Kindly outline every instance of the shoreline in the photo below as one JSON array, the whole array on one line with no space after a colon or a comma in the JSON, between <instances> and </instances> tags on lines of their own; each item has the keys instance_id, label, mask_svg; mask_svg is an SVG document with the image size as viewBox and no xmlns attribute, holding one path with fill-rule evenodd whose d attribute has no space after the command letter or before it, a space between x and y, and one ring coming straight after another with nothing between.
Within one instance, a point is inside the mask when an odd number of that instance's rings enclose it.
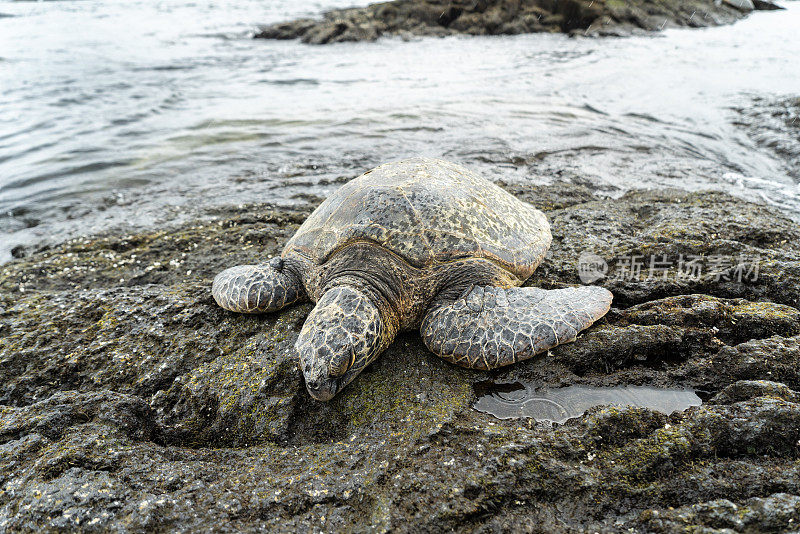
<instances>
[{"instance_id":1,"label":"shoreline","mask_svg":"<svg viewBox=\"0 0 800 534\"><path fill-rule=\"evenodd\" d=\"M670 532L694 526L742 525L751 530L787 528L800 517L800 477L795 466L800 428L800 229L776 210L717 192L632 191L617 200L598 197L582 186L560 183L546 187L508 186L510 192L546 212L555 238L549 255L527 284L553 288L579 283L576 261L586 250L608 261L610 278L597 282L615 292L613 311L574 341L546 355L491 372L470 371L448 364L427 351L416 333L402 334L387 352L329 404L308 398L291 348L311 304L263 316L232 315L216 306L210 294L211 279L221 269L275 255L312 209L276 209L258 205L230 208L213 221L197 221L174 228L75 239L0 266L0 474L0 528L11 530L68 529L89 525L103 529L203 528L296 530L473 528L583 530ZM704 404L669 416L644 408L598 408L555 428L523 419L499 420L473 409L480 384L498 383L531 382L549 387L642 385L696 389ZM756 280L718 279L708 273L692 281L675 277L614 280L625 258L639 255L759 257Z\"/></svg>"},{"instance_id":2,"label":"shoreline","mask_svg":"<svg viewBox=\"0 0 800 534\"><path fill-rule=\"evenodd\" d=\"M342 42L374 41L383 36L396 36L406 39L423 36L476 35L508 35L545 32L597 37L610 36L623 36L678 27L708 27L732 23L756 10L784 9L766 0L724 0L717 2L702 0L672 0L668 2L645 0L483 0L476 1L409 0L396 0L368 5L367 7L330 10L317 19L308 18L262 26L253 38L286 40L299 39L306 44L328 44Z\"/></svg>"}]
</instances>

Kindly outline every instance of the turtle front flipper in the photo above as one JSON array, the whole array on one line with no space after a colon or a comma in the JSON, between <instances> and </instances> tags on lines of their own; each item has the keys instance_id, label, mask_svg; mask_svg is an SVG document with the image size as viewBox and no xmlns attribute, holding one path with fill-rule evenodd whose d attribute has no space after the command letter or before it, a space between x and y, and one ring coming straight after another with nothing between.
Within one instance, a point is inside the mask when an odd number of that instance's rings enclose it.
<instances>
[{"instance_id":1,"label":"turtle front flipper","mask_svg":"<svg viewBox=\"0 0 800 534\"><path fill-rule=\"evenodd\" d=\"M241 265L227 269L215 277L212 288L213 297L220 306L231 311L243 313L260 313L276 311L305 297L305 291L298 275L286 268L281 258L273 258L270 262L258 265Z\"/></svg>"},{"instance_id":2,"label":"turtle front flipper","mask_svg":"<svg viewBox=\"0 0 800 534\"><path fill-rule=\"evenodd\" d=\"M421 329L423 339L428 348L443 358L461 366L480 369L492 369L520 361L564 343L574 341L578 333L588 327L608 312L612 299L611 292L595 285L572 288L551 290L528 287L523 288L473 287L454 302L441 304L432 308L423 319Z\"/></svg>"}]
</instances>

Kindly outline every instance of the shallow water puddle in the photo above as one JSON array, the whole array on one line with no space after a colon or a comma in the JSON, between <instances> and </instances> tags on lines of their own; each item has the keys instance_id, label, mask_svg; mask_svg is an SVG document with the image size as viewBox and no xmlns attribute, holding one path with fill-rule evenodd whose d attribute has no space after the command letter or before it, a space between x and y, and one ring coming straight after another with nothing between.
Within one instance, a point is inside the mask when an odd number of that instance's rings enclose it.
<instances>
[{"instance_id":1,"label":"shallow water puddle","mask_svg":"<svg viewBox=\"0 0 800 534\"><path fill-rule=\"evenodd\" d=\"M656 388L644 386L597 387L587 386L575 386L551 389L535 389L531 386L517 382L509 384L484 384L477 387L478 399L473 407L478 411L490 414L500 419L531 418L537 421L545 421L563 423L570 419L579 417L592 407L603 405L610 405L644 407L668 414L701 405L702 401L693 390Z\"/></svg>"}]
</instances>

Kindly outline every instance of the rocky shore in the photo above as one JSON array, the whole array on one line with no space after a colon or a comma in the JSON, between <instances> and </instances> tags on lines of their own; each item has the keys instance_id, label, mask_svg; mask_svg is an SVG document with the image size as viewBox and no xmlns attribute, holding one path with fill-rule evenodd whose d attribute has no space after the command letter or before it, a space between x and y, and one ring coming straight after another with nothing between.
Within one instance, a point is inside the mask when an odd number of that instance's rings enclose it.
<instances>
[{"instance_id":1,"label":"rocky shore","mask_svg":"<svg viewBox=\"0 0 800 534\"><path fill-rule=\"evenodd\" d=\"M506 35L541 32L563 32L573 34L597 36L620 36L643 31L656 31L676 27L705 27L731 23L756 9L781 9L767 0L671 0L396 0L372 4L367 7L331 10L320 19L302 19L261 27L255 38L278 39L301 39L304 43L317 44L356 41L373 41L382 36L443 36L460 34L477 35Z\"/></svg>"},{"instance_id":2,"label":"rocky shore","mask_svg":"<svg viewBox=\"0 0 800 534\"><path fill-rule=\"evenodd\" d=\"M560 184L543 188L511 187L513 193L547 211L555 237L550 255L528 284L551 288L578 283L577 258L588 251L608 261L607 277L598 281L616 294L613 311L574 342L533 360L490 373L458 369L427 352L416 334L403 334L386 353L330 404L313 401L306 393L291 349L310 305L267 316L243 316L225 312L215 305L209 293L211 277L225 266L262 260L279 249L313 207L290 212L256 205L219 212L217 219L169 229L78 239L44 250L19 252L25 256L0 267L0 531L199 531L354 531L711 532L785 532L800 523L800 233L796 224L771 209L718 193L632 192L617 200L597 198L580 186ZM528 420L499 420L473 409L476 393L488 383L521 382L550 387L636 385L696 388L705 404L668 416L643 408L595 408L582 417L554 427ZM630 260L640 257L675 262L699 256L706 268L696 276L625 274ZM709 263L722 257L745 257L758 266L739 281L735 264Z\"/></svg>"}]
</instances>

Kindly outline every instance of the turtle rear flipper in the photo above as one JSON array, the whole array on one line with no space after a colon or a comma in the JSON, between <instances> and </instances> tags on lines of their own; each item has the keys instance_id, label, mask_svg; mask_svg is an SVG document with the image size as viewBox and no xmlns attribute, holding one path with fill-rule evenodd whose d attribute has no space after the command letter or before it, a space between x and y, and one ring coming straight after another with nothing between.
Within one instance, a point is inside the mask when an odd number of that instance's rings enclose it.
<instances>
[{"instance_id":1,"label":"turtle rear flipper","mask_svg":"<svg viewBox=\"0 0 800 534\"><path fill-rule=\"evenodd\" d=\"M578 333L588 327L608 312L613 295L602 287L590 286L553 290L545 290L530 287L500 288L487 286L472 288L454 302L437 306L431 309L422 321L421 332L424 342L430 350L447 360L462 366L479 369L492 369L520 361L564 343L574 341Z\"/></svg>"},{"instance_id":2,"label":"turtle rear flipper","mask_svg":"<svg viewBox=\"0 0 800 534\"><path fill-rule=\"evenodd\" d=\"M257 265L242 265L229 268L217 275L214 280L212 288L213 297L220 306L230 311L245 313L261 313L275 311L300 300L306 296L300 278L284 266L282 258L275 258L268 263Z\"/></svg>"}]
</instances>

